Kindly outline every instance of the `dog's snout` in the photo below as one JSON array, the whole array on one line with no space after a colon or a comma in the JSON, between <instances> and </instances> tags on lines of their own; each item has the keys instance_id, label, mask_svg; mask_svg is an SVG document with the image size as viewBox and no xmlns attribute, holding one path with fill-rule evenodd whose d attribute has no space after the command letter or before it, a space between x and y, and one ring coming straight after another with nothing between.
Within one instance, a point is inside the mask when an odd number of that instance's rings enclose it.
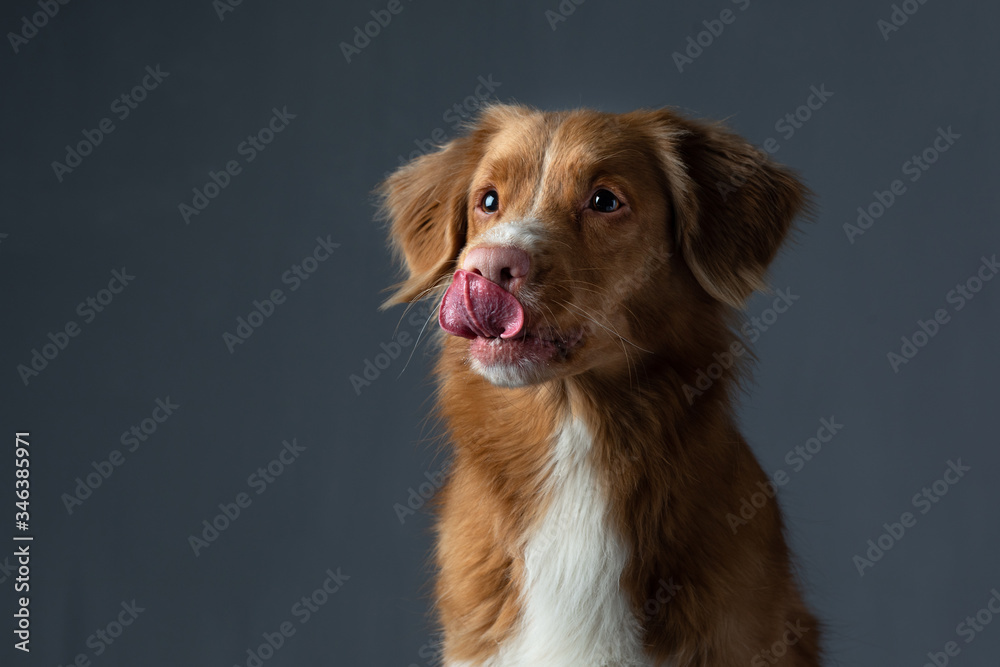
<instances>
[{"instance_id":1,"label":"dog's snout","mask_svg":"<svg viewBox=\"0 0 1000 667\"><path fill-rule=\"evenodd\" d=\"M530 268L530 259L528 253L518 248L509 246L480 246L471 250L467 255L461 268L467 271L478 274L512 292L527 278Z\"/></svg>"}]
</instances>

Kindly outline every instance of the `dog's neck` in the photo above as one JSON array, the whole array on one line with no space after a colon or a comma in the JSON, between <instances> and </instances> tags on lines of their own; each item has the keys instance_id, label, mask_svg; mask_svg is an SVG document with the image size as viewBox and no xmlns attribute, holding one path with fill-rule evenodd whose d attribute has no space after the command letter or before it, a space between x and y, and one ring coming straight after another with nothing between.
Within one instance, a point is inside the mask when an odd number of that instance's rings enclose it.
<instances>
[{"instance_id":1,"label":"dog's neck","mask_svg":"<svg viewBox=\"0 0 1000 667\"><path fill-rule=\"evenodd\" d=\"M442 538L438 598L442 613L456 628L471 609L495 609L497 613L469 631L469 641L504 643L507 655L490 665L545 664L548 655L574 655L570 645L555 647L542 636L561 637L579 646L576 664L594 664L598 655L609 664L642 664L640 645L647 642L634 618L670 574L689 567L667 552L663 536L696 541L685 522L690 508L669 506L668 498L699 497L681 471L713 471L722 467L716 443L739 437L729 421L728 377L707 388L692 407L684 392L685 379L657 368L645 375L633 368L630 377L595 373L521 389L494 388L461 363L456 354L441 357L439 408L455 450L451 479L442 496ZM453 549L479 549L484 552L450 559L453 526L464 525L453 513L468 512L475 507L476 524L488 527L480 534L463 536ZM497 569L495 589L482 585L491 578L468 562L488 559L486 551L505 554L490 564ZM573 587L559 578L570 577L590 598L590 606L572 598ZM588 608L595 612L580 618L566 609ZM666 607L653 611L665 628ZM618 647L599 638L618 638ZM462 647L461 638L452 637L452 645ZM468 592L478 585L482 594Z\"/></svg>"}]
</instances>

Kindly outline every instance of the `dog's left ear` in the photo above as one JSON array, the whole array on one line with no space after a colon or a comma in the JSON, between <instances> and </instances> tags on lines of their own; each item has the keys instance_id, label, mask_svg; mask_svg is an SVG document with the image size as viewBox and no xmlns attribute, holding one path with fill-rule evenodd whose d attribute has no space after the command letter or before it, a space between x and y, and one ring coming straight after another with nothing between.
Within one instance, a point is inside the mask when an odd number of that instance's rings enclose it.
<instances>
[{"instance_id":1,"label":"dog's left ear","mask_svg":"<svg viewBox=\"0 0 1000 667\"><path fill-rule=\"evenodd\" d=\"M389 222L391 244L403 261L408 274L406 279L396 285L394 294L383 304L382 308L418 299L451 272L453 265L465 242L467 196L472 174L481 154L481 138L474 135L460 137L449 142L436 152L421 156L394 172L381 184L376 192L381 197L380 216Z\"/></svg>"},{"instance_id":2,"label":"dog's left ear","mask_svg":"<svg viewBox=\"0 0 1000 667\"><path fill-rule=\"evenodd\" d=\"M682 256L703 288L716 299L735 307L742 307L753 291L763 288L767 269L792 226L793 221L807 203L809 191L789 170L774 162L762 151L720 125L703 123L686 119L668 109L645 113L645 121L653 126L674 204L676 240Z\"/></svg>"}]
</instances>

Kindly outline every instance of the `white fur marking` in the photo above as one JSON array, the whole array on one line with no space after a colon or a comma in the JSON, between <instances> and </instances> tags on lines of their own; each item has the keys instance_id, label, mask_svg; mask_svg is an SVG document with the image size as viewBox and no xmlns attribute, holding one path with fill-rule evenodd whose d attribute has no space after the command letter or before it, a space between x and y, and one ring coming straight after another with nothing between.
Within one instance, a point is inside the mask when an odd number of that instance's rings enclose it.
<instances>
[{"instance_id":1,"label":"white fur marking","mask_svg":"<svg viewBox=\"0 0 1000 667\"><path fill-rule=\"evenodd\" d=\"M556 437L549 490L550 504L537 530L528 540L525 551L526 580L522 598L522 618L517 632L484 667L647 667L652 664L642 651L640 628L620 587L620 577L628 557L627 547L609 522L606 500L590 460L593 437L579 419L569 419Z\"/></svg>"},{"instance_id":2,"label":"white fur marking","mask_svg":"<svg viewBox=\"0 0 1000 667\"><path fill-rule=\"evenodd\" d=\"M543 194L545 182L551 163L551 138L547 145L543 159L541 171L536 189L536 197L533 203L530 215L535 218L539 218L540 209L546 199Z\"/></svg>"},{"instance_id":3,"label":"white fur marking","mask_svg":"<svg viewBox=\"0 0 1000 667\"><path fill-rule=\"evenodd\" d=\"M492 384L499 387L512 388L527 386L537 376L538 372L532 364L513 364L501 363L485 365L475 358L471 358L469 362L472 369Z\"/></svg>"},{"instance_id":4,"label":"white fur marking","mask_svg":"<svg viewBox=\"0 0 1000 667\"><path fill-rule=\"evenodd\" d=\"M520 220L503 223L487 230L483 235L476 239L476 245L512 246L523 250L532 255L538 252L546 231L544 226L537 218L525 218Z\"/></svg>"}]
</instances>

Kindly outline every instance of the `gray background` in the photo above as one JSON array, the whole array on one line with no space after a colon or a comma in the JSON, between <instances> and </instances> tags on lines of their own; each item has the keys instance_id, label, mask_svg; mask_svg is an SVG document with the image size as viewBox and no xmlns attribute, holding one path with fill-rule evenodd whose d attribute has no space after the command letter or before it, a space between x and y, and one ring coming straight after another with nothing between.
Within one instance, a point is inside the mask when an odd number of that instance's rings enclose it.
<instances>
[{"instance_id":1,"label":"gray background","mask_svg":"<svg viewBox=\"0 0 1000 667\"><path fill-rule=\"evenodd\" d=\"M8 40L1 46L3 215L0 230L2 413L2 541L13 545L13 433L31 431L32 665L65 665L82 652L97 665L245 665L248 651L290 619L297 631L265 665L433 665L433 629L426 619L430 516L421 508L401 522L394 508L445 464L431 444L426 347L408 348L358 394L350 381L400 331L417 334L401 310L376 311L395 275L369 194L380 179L437 129L455 136L443 113L475 93L479 77L494 77L496 98L551 108L590 106L609 111L675 105L697 117L722 118L756 144L778 139L776 158L798 170L818 196L818 214L773 266L772 283L800 298L759 337L757 383L739 411L746 432L766 470L790 473L780 493L809 600L828 624L829 665L920 665L951 640L962 648L952 665L998 665L1000 619L966 643L955 626L984 607L1000 581L996 428L1000 281L989 282L959 311L946 295L1000 249L997 176L997 7L988 2L926 2L885 40L877 24L893 12L890 2L789 3L563 2L567 20L549 24L557 0L519 5L410 2L348 63L340 47L386 3L244 2L220 19L210 0L187 3L70 2L15 53ZM120 434L151 415L158 397L181 406L70 515L62 497L120 445ZM221 336L275 288L285 289L287 301L231 355ZM177 207L235 157L244 170L188 225ZM239 493L249 491L253 503L197 557L187 540ZM918 522L862 577L851 559L908 510ZM886 357L941 307L952 317L911 361L894 372ZM72 319L82 330L26 387L16 370ZM868 231L850 243L843 228L897 178L908 188ZM51 165L106 116L117 128L59 182ZM329 568L351 577L305 625L291 614L292 604L321 585ZM296 116L250 164L238 155L237 145L283 107ZM258 496L246 481L293 437L307 449ZM910 501L959 457L971 470L924 515ZM341 246L293 293L280 277L327 236ZM961 136L915 183L900 171L904 162L930 146L940 126ZM131 600L146 610L99 657L86 642ZM75 310L123 267L136 278L89 324ZM671 58L727 7L735 18L681 73ZM158 64L169 76L123 121L109 106ZM845 427L797 472L784 457L832 416ZM834 93L789 139L775 125L807 101L812 85ZM0 29L18 32L36 2L4 2ZM3 610L13 610L10 546L0 549ZM12 645L11 620L4 611L2 664L30 664ZM774 297L756 296L747 314L760 317Z\"/></svg>"}]
</instances>

